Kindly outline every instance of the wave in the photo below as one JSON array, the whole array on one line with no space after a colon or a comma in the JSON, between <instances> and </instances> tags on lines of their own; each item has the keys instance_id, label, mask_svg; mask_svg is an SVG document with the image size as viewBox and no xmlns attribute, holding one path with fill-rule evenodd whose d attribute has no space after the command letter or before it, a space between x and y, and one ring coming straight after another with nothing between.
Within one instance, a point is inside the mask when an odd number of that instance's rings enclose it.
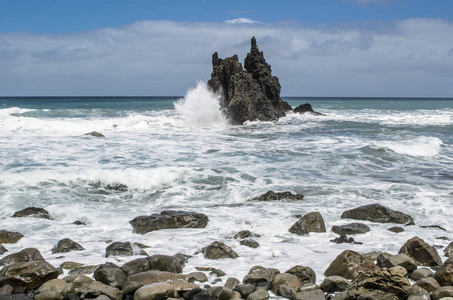
<instances>
[{"instance_id":1,"label":"wave","mask_svg":"<svg viewBox=\"0 0 453 300\"><path fill-rule=\"evenodd\" d=\"M20 116L20 115L28 112L35 111L35 109L28 109L16 107L9 107L11 108L6 108L0 109L0 116L4 117L5 116Z\"/></svg>"},{"instance_id":2,"label":"wave","mask_svg":"<svg viewBox=\"0 0 453 300\"><path fill-rule=\"evenodd\" d=\"M424 157L430 157L435 156L440 154L443 143L439 138L435 137L423 137L423 136L414 139L400 142L392 142L390 141L377 143L373 146L380 148L387 149L398 154L413 156Z\"/></svg>"}]
</instances>

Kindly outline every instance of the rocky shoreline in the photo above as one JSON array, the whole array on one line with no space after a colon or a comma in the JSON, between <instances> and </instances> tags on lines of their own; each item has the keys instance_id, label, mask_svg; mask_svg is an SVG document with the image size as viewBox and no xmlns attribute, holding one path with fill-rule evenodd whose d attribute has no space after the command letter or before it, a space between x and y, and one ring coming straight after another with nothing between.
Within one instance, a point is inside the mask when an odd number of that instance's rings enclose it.
<instances>
[{"instance_id":1,"label":"rocky shoreline","mask_svg":"<svg viewBox=\"0 0 453 300\"><path fill-rule=\"evenodd\" d=\"M54 266L47 262L36 248L28 248L16 253L9 254L3 244L17 243L24 236L20 233L0 230L0 241L3 257L0 261L0 299L39 299L69 299L73 300L90 298L102 300L137 299L239 299L258 300L279 297L296 300L311 299L408 299L412 300L431 299L448 299L453 296L453 261L449 258L443 262L436 249L418 237L413 237L402 245L398 253L391 254L379 250L369 253L353 252L355 240L347 236L367 233L371 228L357 220L402 225L389 227L390 231L399 232L404 231L404 226L416 226L411 216L377 204L370 204L345 211L340 217L356 221L352 223L327 229L321 214L315 211L302 216L287 230L292 234L303 235L330 230L341 236L333 241L351 243L351 249L344 251L335 258L324 272L325 279L317 283L315 271L309 266L297 265L287 270L280 270L267 266L253 266L244 278L234 278L214 266L216 259L237 259L239 255L222 240L201 247L200 253L212 261L212 267L196 267L197 271L183 274L184 268L196 253L148 256L145 245L127 242L111 242L104 255L113 261L98 265L85 265L81 262L66 261L59 266ZM209 222L209 217L200 213L180 211L165 211L149 216L138 216L129 222L137 234L144 234L153 230L187 228L205 228ZM288 192L276 192L270 191L249 201L301 201L304 196ZM260 246L256 239L260 236L246 229L229 237L252 249ZM52 253L61 253L84 250L83 246L65 237L52 249ZM16 213L11 217L32 217L52 220L51 215L43 208L30 207ZM120 266L114 263L116 257L134 255L146 256L131 260ZM444 251L445 257L450 257L453 247L451 243Z\"/></svg>"}]
</instances>

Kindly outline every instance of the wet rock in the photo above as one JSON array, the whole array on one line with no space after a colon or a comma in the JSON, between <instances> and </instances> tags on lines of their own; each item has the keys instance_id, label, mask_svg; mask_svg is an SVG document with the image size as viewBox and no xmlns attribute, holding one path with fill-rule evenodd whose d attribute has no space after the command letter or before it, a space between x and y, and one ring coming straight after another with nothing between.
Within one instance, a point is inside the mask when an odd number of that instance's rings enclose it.
<instances>
[{"instance_id":1,"label":"wet rock","mask_svg":"<svg viewBox=\"0 0 453 300\"><path fill-rule=\"evenodd\" d=\"M106 267L100 266L94 273L94 278L98 281L110 286L120 289L122 288L127 279L126 275L124 273L121 268L115 267Z\"/></svg>"},{"instance_id":2,"label":"wet rock","mask_svg":"<svg viewBox=\"0 0 453 300\"><path fill-rule=\"evenodd\" d=\"M288 200L303 200L304 195L300 194L293 194L293 193L289 191L283 192L279 192L269 191L264 194L258 197L252 199L252 200L257 201L267 201Z\"/></svg>"},{"instance_id":3,"label":"wet rock","mask_svg":"<svg viewBox=\"0 0 453 300\"><path fill-rule=\"evenodd\" d=\"M330 229L335 233L341 235L346 235L363 234L371 230L370 229L367 225L366 225L362 223L351 223L351 224L336 226L334 226Z\"/></svg>"},{"instance_id":4,"label":"wet rock","mask_svg":"<svg viewBox=\"0 0 453 300\"><path fill-rule=\"evenodd\" d=\"M213 298L209 292L208 290L199 288L197 288L190 291L183 293L182 298L188 300L213 300Z\"/></svg>"},{"instance_id":5,"label":"wet rock","mask_svg":"<svg viewBox=\"0 0 453 300\"><path fill-rule=\"evenodd\" d=\"M20 239L24 237L21 233L4 230L0 230L0 244L10 243L12 244L17 243Z\"/></svg>"},{"instance_id":6,"label":"wet rock","mask_svg":"<svg viewBox=\"0 0 453 300\"><path fill-rule=\"evenodd\" d=\"M150 264L150 269L175 273L182 273L182 270L184 266L184 264L182 264L180 260L173 256L163 255L154 255L147 258L149 260Z\"/></svg>"},{"instance_id":7,"label":"wet rock","mask_svg":"<svg viewBox=\"0 0 453 300\"><path fill-rule=\"evenodd\" d=\"M174 211L164 211L159 214L153 214L149 216L141 216L137 217L130 221L130 223L134 229L136 233L143 234L153 231L161 229L189 228L203 228L207 226L209 218L204 214L192 212Z\"/></svg>"},{"instance_id":8,"label":"wet rock","mask_svg":"<svg viewBox=\"0 0 453 300\"><path fill-rule=\"evenodd\" d=\"M271 283L271 289L274 294L279 295L278 290L280 285L284 285L296 291L300 288L301 284L300 280L294 275L287 273L281 273L274 276Z\"/></svg>"},{"instance_id":9,"label":"wet rock","mask_svg":"<svg viewBox=\"0 0 453 300\"><path fill-rule=\"evenodd\" d=\"M416 284L418 286L422 288L428 292L431 292L441 287L441 286L437 280L432 277L425 277L427 278L422 278L417 281Z\"/></svg>"},{"instance_id":10,"label":"wet rock","mask_svg":"<svg viewBox=\"0 0 453 300\"><path fill-rule=\"evenodd\" d=\"M307 266L305 266L297 265L293 267L284 272L295 276L300 280L301 284L314 283L316 282L316 274L313 269Z\"/></svg>"},{"instance_id":11,"label":"wet rock","mask_svg":"<svg viewBox=\"0 0 453 300\"><path fill-rule=\"evenodd\" d=\"M0 295L0 300L31 300L33 299L33 295L32 294L18 293L16 294L10 294Z\"/></svg>"},{"instance_id":12,"label":"wet rock","mask_svg":"<svg viewBox=\"0 0 453 300\"><path fill-rule=\"evenodd\" d=\"M94 272L99 266L100 265L87 265L89 266L85 266L77 267L73 269L68 272L69 275L81 275L90 274Z\"/></svg>"},{"instance_id":13,"label":"wet rock","mask_svg":"<svg viewBox=\"0 0 453 300\"><path fill-rule=\"evenodd\" d=\"M302 291L295 294L294 297L291 298L291 300L324 300L326 299L321 289L314 289L314 290Z\"/></svg>"},{"instance_id":14,"label":"wet rock","mask_svg":"<svg viewBox=\"0 0 453 300\"><path fill-rule=\"evenodd\" d=\"M446 229L438 225L421 225L418 227L423 228L432 228L439 229L444 231L448 231Z\"/></svg>"},{"instance_id":15,"label":"wet rock","mask_svg":"<svg viewBox=\"0 0 453 300\"><path fill-rule=\"evenodd\" d=\"M19 252L7 255L0 260L0 266L2 266L18 262L22 262L41 261L45 261L38 249L32 248L27 248Z\"/></svg>"},{"instance_id":16,"label":"wet rock","mask_svg":"<svg viewBox=\"0 0 453 300\"><path fill-rule=\"evenodd\" d=\"M360 253L353 251L349 250L345 250L335 258L324 273L325 276L332 276L337 275L345 277L347 279L355 279L360 272L368 273L379 268L371 262L365 259Z\"/></svg>"},{"instance_id":17,"label":"wet rock","mask_svg":"<svg viewBox=\"0 0 453 300\"><path fill-rule=\"evenodd\" d=\"M445 298L449 297L453 297L453 286L444 286L434 291L430 294L430 299L433 300L438 300L442 299L445 300Z\"/></svg>"},{"instance_id":18,"label":"wet rock","mask_svg":"<svg viewBox=\"0 0 453 300\"><path fill-rule=\"evenodd\" d=\"M240 280L239 280L236 278L230 277L232 278L228 278L227 281L226 281L224 286L233 290L234 290L234 288L240 284Z\"/></svg>"},{"instance_id":19,"label":"wet rock","mask_svg":"<svg viewBox=\"0 0 453 300\"><path fill-rule=\"evenodd\" d=\"M448 257L452 257L453 255L452 256L453 252L453 242L451 242L451 244L450 242L444 250L444 256Z\"/></svg>"},{"instance_id":20,"label":"wet rock","mask_svg":"<svg viewBox=\"0 0 453 300\"><path fill-rule=\"evenodd\" d=\"M239 232L232 236L232 238L237 239L243 239L253 237L260 237L260 235L253 233L252 233L248 230L243 230Z\"/></svg>"},{"instance_id":21,"label":"wet rock","mask_svg":"<svg viewBox=\"0 0 453 300\"><path fill-rule=\"evenodd\" d=\"M141 283L144 285L155 283L163 282L167 282L171 283L171 282L179 280L183 280L188 281L190 278L190 276L182 274L178 274L169 272L165 272L156 270L151 270L145 272L134 274L129 276L129 280Z\"/></svg>"},{"instance_id":22,"label":"wet rock","mask_svg":"<svg viewBox=\"0 0 453 300\"><path fill-rule=\"evenodd\" d=\"M397 226L393 226L395 227L391 227L386 230L388 230L395 233L400 233L405 231L404 228Z\"/></svg>"},{"instance_id":23,"label":"wet rock","mask_svg":"<svg viewBox=\"0 0 453 300\"><path fill-rule=\"evenodd\" d=\"M0 287L0 295L11 294L14 292L14 288L11 286L7 284Z\"/></svg>"},{"instance_id":24,"label":"wet rock","mask_svg":"<svg viewBox=\"0 0 453 300\"><path fill-rule=\"evenodd\" d=\"M440 268L436 270L433 277L443 286L453 286L453 264L451 259L449 257Z\"/></svg>"},{"instance_id":25,"label":"wet rock","mask_svg":"<svg viewBox=\"0 0 453 300\"><path fill-rule=\"evenodd\" d=\"M296 113L302 114L307 113L311 113L309 114L320 116L324 116L324 114L314 111L311 105L312 104L306 103L304 104L302 104L295 108L294 108L293 112Z\"/></svg>"},{"instance_id":26,"label":"wet rock","mask_svg":"<svg viewBox=\"0 0 453 300\"><path fill-rule=\"evenodd\" d=\"M430 270L426 268L417 268L419 269L415 270L411 273L410 274L410 278L415 281L420 280L418 279L429 277L433 277L434 275L434 273Z\"/></svg>"},{"instance_id":27,"label":"wet rock","mask_svg":"<svg viewBox=\"0 0 453 300\"><path fill-rule=\"evenodd\" d=\"M72 223L73 224L78 225L82 225L86 226L86 223L83 222L79 220L77 220Z\"/></svg>"},{"instance_id":28,"label":"wet rock","mask_svg":"<svg viewBox=\"0 0 453 300\"><path fill-rule=\"evenodd\" d=\"M236 291L240 293L242 298L246 300L248 296L257 290L256 286L252 284L240 284L234 288L234 291Z\"/></svg>"},{"instance_id":29,"label":"wet rock","mask_svg":"<svg viewBox=\"0 0 453 300\"><path fill-rule=\"evenodd\" d=\"M151 270L151 266L150 261L146 258L139 258L130 261L126 263L121 267L124 273L128 276L139 273Z\"/></svg>"},{"instance_id":30,"label":"wet rock","mask_svg":"<svg viewBox=\"0 0 453 300\"><path fill-rule=\"evenodd\" d=\"M340 236L334 239L330 240L330 242L333 242L337 244L345 243L354 244L363 244L359 242L355 242L355 240L351 237L348 238L346 235L340 235Z\"/></svg>"},{"instance_id":31,"label":"wet rock","mask_svg":"<svg viewBox=\"0 0 453 300\"><path fill-rule=\"evenodd\" d=\"M85 275L68 275L61 279L73 285L74 289L78 289L93 282L93 279Z\"/></svg>"},{"instance_id":32,"label":"wet rock","mask_svg":"<svg viewBox=\"0 0 453 300\"><path fill-rule=\"evenodd\" d=\"M67 270L71 270L76 268L79 267L83 266L83 264L82 263L67 261L60 264L60 266L61 268Z\"/></svg>"},{"instance_id":33,"label":"wet rock","mask_svg":"<svg viewBox=\"0 0 453 300\"><path fill-rule=\"evenodd\" d=\"M247 300L268 300L269 298L269 293L264 289L257 289L257 290L249 295L246 299Z\"/></svg>"},{"instance_id":34,"label":"wet rock","mask_svg":"<svg viewBox=\"0 0 453 300\"><path fill-rule=\"evenodd\" d=\"M403 253L399 253L399 254L390 256L378 264L381 268L389 268L393 267L398 266L404 267L409 273L417 269L417 265L415 261L410 257L407 255Z\"/></svg>"},{"instance_id":35,"label":"wet rock","mask_svg":"<svg viewBox=\"0 0 453 300\"><path fill-rule=\"evenodd\" d=\"M35 300L39 300L58 299L63 300L66 295L75 291L73 285L61 279L53 279L48 281L43 284L36 290L34 298Z\"/></svg>"},{"instance_id":36,"label":"wet rock","mask_svg":"<svg viewBox=\"0 0 453 300\"><path fill-rule=\"evenodd\" d=\"M207 282L208 280L208 278L205 273L201 272L192 272L187 274L191 279L188 280L192 282L194 281L203 282Z\"/></svg>"},{"instance_id":37,"label":"wet rock","mask_svg":"<svg viewBox=\"0 0 453 300\"><path fill-rule=\"evenodd\" d=\"M147 255L145 251L144 251L138 246L137 245L130 242L115 242L111 244L106 248L106 257L115 256L124 256L143 255Z\"/></svg>"},{"instance_id":38,"label":"wet rock","mask_svg":"<svg viewBox=\"0 0 453 300\"><path fill-rule=\"evenodd\" d=\"M278 288L278 295L279 295L285 298L290 299L296 294L296 291L293 289L285 285L280 285Z\"/></svg>"},{"instance_id":39,"label":"wet rock","mask_svg":"<svg viewBox=\"0 0 453 300\"><path fill-rule=\"evenodd\" d=\"M345 278L341 276L327 276L323 281L320 286L321 290L322 290L327 293L341 292L346 290L351 284L351 282Z\"/></svg>"},{"instance_id":40,"label":"wet rock","mask_svg":"<svg viewBox=\"0 0 453 300\"><path fill-rule=\"evenodd\" d=\"M97 137L102 137L102 138L106 136L104 135L103 134L96 131L92 131L94 132L90 132L83 135Z\"/></svg>"},{"instance_id":41,"label":"wet rock","mask_svg":"<svg viewBox=\"0 0 453 300\"><path fill-rule=\"evenodd\" d=\"M68 238L67 238L60 240L55 247L52 248L52 253L61 253L73 251L78 251L85 250L81 245L75 242Z\"/></svg>"},{"instance_id":42,"label":"wet rock","mask_svg":"<svg viewBox=\"0 0 453 300\"><path fill-rule=\"evenodd\" d=\"M104 295L108 297L112 300L121 300L123 295L122 291L116 288L109 286L97 281L96 281L91 282L91 283L80 288L78 291L80 294L82 299L85 298L95 298L101 295Z\"/></svg>"},{"instance_id":43,"label":"wet rock","mask_svg":"<svg viewBox=\"0 0 453 300\"><path fill-rule=\"evenodd\" d=\"M2 255L7 252L9 251L4 247L4 246L0 244L0 255Z\"/></svg>"},{"instance_id":44,"label":"wet rock","mask_svg":"<svg viewBox=\"0 0 453 300\"><path fill-rule=\"evenodd\" d=\"M28 217L43 218L47 219L52 220L52 218L47 210L46 210L42 208L33 207L29 207L17 212L16 212L11 216L14 217Z\"/></svg>"},{"instance_id":45,"label":"wet rock","mask_svg":"<svg viewBox=\"0 0 453 300\"><path fill-rule=\"evenodd\" d=\"M260 284L270 284L275 273L271 270L267 268L260 266L255 266L250 269L248 274L244 277L243 282L245 284L251 284L257 286L263 286Z\"/></svg>"},{"instance_id":46,"label":"wet rock","mask_svg":"<svg viewBox=\"0 0 453 300\"><path fill-rule=\"evenodd\" d=\"M223 271L219 269L211 267L197 267L195 268L199 271L209 271L210 273L208 274L213 275L214 275L218 277L221 277L226 275L227 274Z\"/></svg>"},{"instance_id":47,"label":"wet rock","mask_svg":"<svg viewBox=\"0 0 453 300\"><path fill-rule=\"evenodd\" d=\"M442 261L435 248L427 243L423 240L417 237L414 237L406 242L399 251L399 253L404 253L414 259L416 263L421 265L428 266L438 266L442 265Z\"/></svg>"},{"instance_id":48,"label":"wet rock","mask_svg":"<svg viewBox=\"0 0 453 300\"><path fill-rule=\"evenodd\" d=\"M213 259L230 258L234 259L239 257L235 251L233 250L228 246L221 242L216 241L212 243L208 246L202 249L202 252L206 258Z\"/></svg>"},{"instance_id":49,"label":"wet rock","mask_svg":"<svg viewBox=\"0 0 453 300\"><path fill-rule=\"evenodd\" d=\"M310 232L326 232L326 229L324 221L320 213L318 212L310 212L302 217L294 224L290 227L289 232L294 233L300 235L305 235L309 233Z\"/></svg>"},{"instance_id":50,"label":"wet rock","mask_svg":"<svg viewBox=\"0 0 453 300\"><path fill-rule=\"evenodd\" d=\"M242 245L246 246L250 248L257 248L261 245L256 241L251 239L245 239L240 241L240 245Z\"/></svg>"},{"instance_id":51,"label":"wet rock","mask_svg":"<svg viewBox=\"0 0 453 300\"><path fill-rule=\"evenodd\" d=\"M392 210L379 204L371 204L356 208L343 212L340 218L347 218L361 220L366 220L374 222L383 223L394 223L412 225L414 224L413 218L410 216L401 212Z\"/></svg>"},{"instance_id":52,"label":"wet rock","mask_svg":"<svg viewBox=\"0 0 453 300\"><path fill-rule=\"evenodd\" d=\"M18 262L5 266L0 272L0 285L8 284L14 287L20 286L28 288L33 289L38 287L45 282L58 277L59 273L59 270L48 263L44 261L32 261L30 262Z\"/></svg>"}]
</instances>

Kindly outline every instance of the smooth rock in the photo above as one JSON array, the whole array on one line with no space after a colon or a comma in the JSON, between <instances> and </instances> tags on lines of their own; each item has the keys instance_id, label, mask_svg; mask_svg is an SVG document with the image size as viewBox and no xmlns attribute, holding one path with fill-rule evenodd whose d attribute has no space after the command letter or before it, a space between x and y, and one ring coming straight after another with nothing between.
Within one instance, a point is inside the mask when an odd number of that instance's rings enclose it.
<instances>
[{"instance_id":1,"label":"smooth rock","mask_svg":"<svg viewBox=\"0 0 453 300\"><path fill-rule=\"evenodd\" d=\"M150 270L150 271L134 274L129 276L129 280L139 282L143 284L144 285L146 285L154 283L167 282L171 283L173 281L179 280L183 280L187 281L190 280L190 276L182 274L178 274L169 272L165 272L156 270Z\"/></svg>"},{"instance_id":2,"label":"smooth rock","mask_svg":"<svg viewBox=\"0 0 453 300\"><path fill-rule=\"evenodd\" d=\"M446 300L443 298L449 297L453 297L453 286L444 286L434 291L430 294L430 299L433 300L439 300L441 299Z\"/></svg>"},{"instance_id":3,"label":"smooth rock","mask_svg":"<svg viewBox=\"0 0 453 300\"><path fill-rule=\"evenodd\" d=\"M228 246L226 245L222 242L217 241L212 243L208 246L202 249L202 252L206 258L211 259L231 258L234 259L239 257L237 253Z\"/></svg>"},{"instance_id":4,"label":"smooth rock","mask_svg":"<svg viewBox=\"0 0 453 300\"><path fill-rule=\"evenodd\" d=\"M76 268L79 267L83 266L83 264L82 263L67 261L60 264L60 266L61 268L67 270L71 270Z\"/></svg>"},{"instance_id":5,"label":"smooth rock","mask_svg":"<svg viewBox=\"0 0 453 300\"><path fill-rule=\"evenodd\" d=\"M2 266L18 262L22 262L41 261L45 261L38 249L32 248L26 248L16 253L10 254L4 257L0 260L0 266Z\"/></svg>"},{"instance_id":6,"label":"smooth rock","mask_svg":"<svg viewBox=\"0 0 453 300\"><path fill-rule=\"evenodd\" d=\"M86 285L77 290L79 294L80 294L82 299L85 298L94 298L100 296L100 295L104 295L108 297L112 300L121 300L123 295L122 291L116 288L109 286L97 281L93 281L88 285Z\"/></svg>"},{"instance_id":7,"label":"smooth rock","mask_svg":"<svg viewBox=\"0 0 453 300\"><path fill-rule=\"evenodd\" d=\"M437 289L441 287L437 280L432 277L425 277L427 278L422 278L417 281L416 284L418 286L422 288L428 292L432 292Z\"/></svg>"},{"instance_id":8,"label":"smooth rock","mask_svg":"<svg viewBox=\"0 0 453 300\"><path fill-rule=\"evenodd\" d=\"M283 192L279 192L269 191L264 194L258 197L253 198L252 200L257 201L268 201L289 200L303 200L304 195L300 194L293 194L293 193L289 191Z\"/></svg>"},{"instance_id":9,"label":"smooth rock","mask_svg":"<svg viewBox=\"0 0 453 300\"><path fill-rule=\"evenodd\" d=\"M164 211L159 214L153 214L149 216L140 216L135 218L129 222L132 226L136 233L143 234L153 231L163 229L188 228L203 228L207 226L209 220L207 216L203 214L199 213L192 212L174 211Z\"/></svg>"},{"instance_id":10,"label":"smooth rock","mask_svg":"<svg viewBox=\"0 0 453 300\"><path fill-rule=\"evenodd\" d=\"M412 225L414 224L413 218L410 216L401 212L392 210L379 204L371 204L356 208L343 212L340 218L347 218L361 220L366 220L374 222L385 223L394 223Z\"/></svg>"},{"instance_id":11,"label":"smooth rock","mask_svg":"<svg viewBox=\"0 0 453 300\"><path fill-rule=\"evenodd\" d=\"M351 284L351 282L345 278L341 276L327 276L323 281L320 286L321 290L322 290L327 293L341 292L346 290Z\"/></svg>"},{"instance_id":12,"label":"smooth rock","mask_svg":"<svg viewBox=\"0 0 453 300\"><path fill-rule=\"evenodd\" d=\"M151 270L151 266L150 261L146 258L137 258L126 263L121 267L126 276L128 276L139 273L144 272Z\"/></svg>"},{"instance_id":13,"label":"smooth rock","mask_svg":"<svg viewBox=\"0 0 453 300\"><path fill-rule=\"evenodd\" d=\"M233 289L233 291L236 291L240 293L242 298L245 299L251 294L257 290L256 286L252 284L240 284Z\"/></svg>"},{"instance_id":14,"label":"smooth rock","mask_svg":"<svg viewBox=\"0 0 453 300\"><path fill-rule=\"evenodd\" d=\"M68 238L66 238L61 240L57 243L58 244L51 249L52 253L61 253L73 251L78 251L85 250L79 243L75 242Z\"/></svg>"},{"instance_id":15,"label":"smooth rock","mask_svg":"<svg viewBox=\"0 0 453 300\"><path fill-rule=\"evenodd\" d=\"M36 290L34 299L38 300L59 299L63 300L66 295L74 292L74 286L66 281L56 278L58 279L53 279L44 283Z\"/></svg>"},{"instance_id":16,"label":"smooth rock","mask_svg":"<svg viewBox=\"0 0 453 300\"><path fill-rule=\"evenodd\" d=\"M309 114L320 116L324 116L324 114L314 111L311 105L312 104L306 103L304 104L302 104L295 108L294 108L293 112L296 113L302 114L307 113L311 113Z\"/></svg>"},{"instance_id":17,"label":"smooth rock","mask_svg":"<svg viewBox=\"0 0 453 300\"><path fill-rule=\"evenodd\" d=\"M93 281L93 279L85 275L69 275L61 279L67 282L72 284L75 289L78 289L86 285L88 285L92 283Z\"/></svg>"},{"instance_id":18,"label":"smooth rock","mask_svg":"<svg viewBox=\"0 0 453 300\"><path fill-rule=\"evenodd\" d=\"M115 242L111 244L106 248L106 257L115 256L124 256L143 255L147 255L145 251L144 251L137 245L130 242Z\"/></svg>"},{"instance_id":19,"label":"smooth rock","mask_svg":"<svg viewBox=\"0 0 453 300\"><path fill-rule=\"evenodd\" d=\"M416 263L425 266L438 266L442 265L442 261L436 249L432 246L428 244L423 240L417 237L414 237L406 242L399 251L399 253L404 253L414 259Z\"/></svg>"},{"instance_id":20,"label":"smooth rock","mask_svg":"<svg viewBox=\"0 0 453 300\"><path fill-rule=\"evenodd\" d=\"M124 284L127 280L127 278L122 269L113 267L112 268L108 267L104 267L100 266L94 273L94 279L100 282L113 287L120 289L122 288Z\"/></svg>"},{"instance_id":21,"label":"smooth rock","mask_svg":"<svg viewBox=\"0 0 453 300\"><path fill-rule=\"evenodd\" d=\"M307 266L305 266L297 265L293 267L284 272L287 273L294 275L300 280L301 284L314 283L316 282L316 274L313 269Z\"/></svg>"},{"instance_id":22,"label":"smooth rock","mask_svg":"<svg viewBox=\"0 0 453 300\"><path fill-rule=\"evenodd\" d=\"M415 261L410 257L407 255L403 253L399 253L399 254L390 256L379 264L378 265L382 268L389 268L397 266L401 266L405 268L409 273L417 269L417 265Z\"/></svg>"},{"instance_id":23,"label":"smooth rock","mask_svg":"<svg viewBox=\"0 0 453 300\"><path fill-rule=\"evenodd\" d=\"M349 250L345 250L334 259L324 273L325 276L332 276L336 275L345 277L347 279L355 279L360 272L368 273L379 268L371 262L365 259L360 253L353 251Z\"/></svg>"},{"instance_id":24,"label":"smooth rock","mask_svg":"<svg viewBox=\"0 0 453 300\"><path fill-rule=\"evenodd\" d=\"M256 241L251 239L244 239L240 241L240 245L242 245L246 246L250 248L257 248L261 245Z\"/></svg>"},{"instance_id":25,"label":"smooth rock","mask_svg":"<svg viewBox=\"0 0 453 300\"><path fill-rule=\"evenodd\" d=\"M182 273L182 270L184 266L179 259L173 256L163 255L154 255L147 258L149 260L150 264L150 269L175 273Z\"/></svg>"},{"instance_id":26,"label":"smooth rock","mask_svg":"<svg viewBox=\"0 0 453 300\"><path fill-rule=\"evenodd\" d=\"M59 274L59 270L48 263L44 261L33 261L29 262L19 262L7 265L0 272L0 286L3 285L8 284L14 287L21 286L32 289L34 289L38 287L49 280L57 278Z\"/></svg>"},{"instance_id":27,"label":"smooth rock","mask_svg":"<svg viewBox=\"0 0 453 300\"><path fill-rule=\"evenodd\" d=\"M13 217L26 217L43 218L47 219L52 220L52 218L47 210L46 210L42 208L33 207L29 207L19 211L15 212L12 216Z\"/></svg>"},{"instance_id":28,"label":"smooth rock","mask_svg":"<svg viewBox=\"0 0 453 300\"><path fill-rule=\"evenodd\" d=\"M251 284L257 286L261 284L262 283L266 284L268 283L270 284L275 274L271 270L261 266L255 266L250 269L248 274L244 277L243 282L245 284Z\"/></svg>"},{"instance_id":29,"label":"smooth rock","mask_svg":"<svg viewBox=\"0 0 453 300\"><path fill-rule=\"evenodd\" d=\"M274 276L271 283L271 289L274 294L278 295L278 290L280 285L284 285L296 291L298 291L301 285L301 283L299 279L294 275L287 273L281 273Z\"/></svg>"},{"instance_id":30,"label":"smooth rock","mask_svg":"<svg viewBox=\"0 0 453 300\"><path fill-rule=\"evenodd\" d=\"M100 265L89 265L87 266L83 266L72 269L67 273L70 275L84 275L93 273L99 266Z\"/></svg>"},{"instance_id":31,"label":"smooth rock","mask_svg":"<svg viewBox=\"0 0 453 300\"><path fill-rule=\"evenodd\" d=\"M351 223L351 224L336 226L332 226L331 230L335 233L336 233L340 235L346 235L363 234L371 230L370 229L367 225L366 225L362 223Z\"/></svg>"},{"instance_id":32,"label":"smooth rock","mask_svg":"<svg viewBox=\"0 0 453 300\"><path fill-rule=\"evenodd\" d=\"M206 274L202 272L191 272L186 275L190 277L189 281L191 282L195 281L202 282L207 282L208 280L208 278Z\"/></svg>"},{"instance_id":33,"label":"smooth rock","mask_svg":"<svg viewBox=\"0 0 453 300\"><path fill-rule=\"evenodd\" d=\"M444 250L444 256L449 257L451 257L453 253L453 242L450 242Z\"/></svg>"},{"instance_id":34,"label":"smooth rock","mask_svg":"<svg viewBox=\"0 0 453 300\"><path fill-rule=\"evenodd\" d=\"M20 239L24 237L21 233L4 230L0 230L0 244L10 243L11 244L17 243Z\"/></svg>"},{"instance_id":35,"label":"smooth rock","mask_svg":"<svg viewBox=\"0 0 453 300\"><path fill-rule=\"evenodd\" d=\"M297 292L293 289L285 285L279 285L278 290L278 295L282 296L283 297L289 299L293 297L296 293Z\"/></svg>"},{"instance_id":36,"label":"smooth rock","mask_svg":"<svg viewBox=\"0 0 453 300\"><path fill-rule=\"evenodd\" d=\"M430 270L426 268L417 268L419 269L415 270L411 273L410 274L410 279L416 281L422 278L431 277L435 276L434 275L434 273Z\"/></svg>"},{"instance_id":37,"label":"smooth rock","mask_svg":"<svg viewBox=\"0 0 453 300\"><path fill-rule=\"evenodd\" d=\"M321 289L315 289L314 290L302 291L295 294L291 299L292 300L324 300L326 299Z\"/></svg>"},{"instance_id":38,"label":"smooth rock","mask_svg":"<svg viewBox=\"0 0 453 300\"><path fill-rule=\"evenodd\" d=\"M453 265L449 259L435 272L433 277L443 286L453 286Z\"/></svg>"},{"instance_id":39,"label":"smooth rock","mask_svg":"<svg viewBox=\"0 0 453 300\"><path fill-rule=\"evenodd\" d=\"M310 232L326 232L326 229L324 221L320 213L318 212L310 212L302 217L294 224L290 227L289 232L294 233L300 235L305 235L309 233Z\"/></svg>"},{"instance_id":40,"label":"smooth rock","mask_svg":"<svg viewBox=\"0 0 453 300\"><path fill-rule=\"evenodd\" d=\"M230 289L234 290L234 288L240 284L240 280L236 279L238 278L231 277L226 280L228 281L226 281L224 286Z\"/></svg>"},{"instance_id":41,"label":"smooth rock","mask_svg":"<svg viewBox=\"0 0 453 300\"><path fill-rule=\"evenodd\" d=\"M391 227L386 230L396 233L400 233L405 231L404 228L397 226L393 226L395 227Z\"/></svg>"},{"instance_id":42,"label":"smooth rock","mask_svg":"<svg viewBox=\"0 0 453 300\"><path fill-rule=\"evenodd\" d=\"M257 289L257 290L249 295L246 299L247 300L268 300L269 298L269 293L264 289Z\"/></svg>"}]
</instances>

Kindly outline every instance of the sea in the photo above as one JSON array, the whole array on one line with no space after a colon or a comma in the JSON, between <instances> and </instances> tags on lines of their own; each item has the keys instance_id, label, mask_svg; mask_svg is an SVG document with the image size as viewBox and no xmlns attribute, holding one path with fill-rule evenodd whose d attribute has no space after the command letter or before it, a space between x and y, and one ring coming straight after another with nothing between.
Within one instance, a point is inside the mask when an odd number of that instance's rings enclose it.
<instances>
[{"instance_id":1,"label":"sea","mask_svg":"<svg viewBox=\"0 0 453 300\"><path fill-rule=\"evenodd\" d=\"M202 82L181 97L0 97L0 230L17 231L25 236L15 244L3 244L8 251L0 257L31 247L39 249L44 258L55 266L70 261L93 265L109 261L121 265L141 255L105 257L106 247L113 242L129 242L145 244L148 255L181 253L191 256L182 272L189 273L200 267L216 267L227 274L217 286L230 277L243 278L254 265L276 268L283 272L296 265L309 266L316 272L318 285L324 279L324 272L337 255L348 249L363 253L381 250L395 255L408 239L417 236L435 246L444 260L443 250L453 239L453 99L397 98L284 97L292 107L307 103L325 116L289 113L277 122L248 122L241 126L229 125L220 111L218 97L209 92ZM159 213L165 209L203 213L209 217L207 228L158 230L141 235L134 232L129 221L138 216ZM374 202L413 216L414 226L341 219L341 213L347 210ZM318 211L325 221L327 232L299 236L288 231L300 215ZM330 242L339 236L331 231L331 226L360 222L370 227L369 232L352 236L357 244ZM225 242L240 258L212 260L205 258L200 250L215 241ZM270 190L278 192L287 191L304 194L303 201L249 201ZM12 218L14 213L27 207L39 207L48 210L54 220L34 218ZM51 249L64 237L80 243L86 250L52 254ZM261 245L257 248L249 248L230 236L245 229L260 236L253 238ZM395 233L387 229L394 226L402 226L405 232ZM104 134L104 139L84 134L94 131ZM72 224L77 220L84 222L86 226ZM209 275L212 283L216 275Z\"/></svg>"}]
</instances>

